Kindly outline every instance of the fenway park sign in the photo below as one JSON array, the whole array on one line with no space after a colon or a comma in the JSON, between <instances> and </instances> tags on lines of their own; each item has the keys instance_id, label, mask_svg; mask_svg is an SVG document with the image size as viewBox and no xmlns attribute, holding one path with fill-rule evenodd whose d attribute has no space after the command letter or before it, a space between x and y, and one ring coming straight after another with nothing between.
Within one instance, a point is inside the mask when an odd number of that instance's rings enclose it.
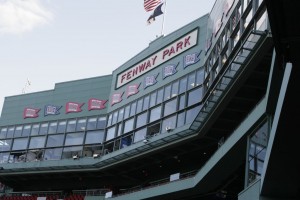
<instances>
[{"instance_id":1,"label":"fenway park sign","mask_svg":"<svg viewBox=\"0 0 300 200\"><path fill-rule=\"evenodd\" d=\"M149 71L157 67L161 64L167 61L185 51L191 48L197 44L198 29L195 29L195 30L181 38L176 41L158 52L150 56L136 65L121 73L117 75L117 78L116 89L130 82L144 74Z\"/></svg>"}]
</instances>

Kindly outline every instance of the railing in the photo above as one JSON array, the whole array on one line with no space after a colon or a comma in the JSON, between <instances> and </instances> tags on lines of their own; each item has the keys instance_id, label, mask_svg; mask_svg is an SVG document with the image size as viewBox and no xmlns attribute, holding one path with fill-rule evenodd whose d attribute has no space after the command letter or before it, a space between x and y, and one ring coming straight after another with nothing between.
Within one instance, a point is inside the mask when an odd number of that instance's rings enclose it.
<instances>
[{"instance_id":1,"label":"railing","mask_svg":"<svg viewBox=\"0 0 300 200\"><path fill-rule=\"evenodd\" d=\"M155 187L168 184L175 181L170 181L170 177L162 179L155 181L149 182L148 184L143 186L141 185L134 187L128 189L120 190L120 193L116 194L113 195L113 197L123 196L124 195L140 191ZM199 170L196 170L192 171L180 174L180 178L178 180L174 180L177 181L183 180L185 179L194 177L198 171Z\"/></svg>"}]
</instances>

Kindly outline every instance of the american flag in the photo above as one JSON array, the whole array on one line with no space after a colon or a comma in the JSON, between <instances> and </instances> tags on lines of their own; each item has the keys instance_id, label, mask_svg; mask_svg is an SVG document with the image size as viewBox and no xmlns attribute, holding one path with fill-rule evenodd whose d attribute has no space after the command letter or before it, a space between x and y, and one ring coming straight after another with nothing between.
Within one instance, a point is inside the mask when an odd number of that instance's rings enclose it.
<instances>
[{"instance_id":1,"label":"american flag","mask_svg":"<svg viewBox=\"0 0 300 200\"><path fill-rule=\"evenodd\" d=\"M144 0L144 9L148 12L154 10L155 7L159 4L160 4L161 0Z\"/></svg>"}]
</instances>

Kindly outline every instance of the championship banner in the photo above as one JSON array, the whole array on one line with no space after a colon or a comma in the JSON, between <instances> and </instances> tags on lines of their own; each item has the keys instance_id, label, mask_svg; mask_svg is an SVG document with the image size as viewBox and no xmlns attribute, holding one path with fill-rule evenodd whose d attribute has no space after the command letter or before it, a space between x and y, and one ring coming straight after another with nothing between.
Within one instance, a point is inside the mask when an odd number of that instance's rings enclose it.
<instances>
[{"instance_id":1,"label":"championship banner","mask_svg":"<svg viewBox=\"0 0 300 200\"><path fill-rule=\"evenodd\" d=\"M24 120L26 118L35 118L39 116L38 113L40 110L41 109L31 108L25 108L23 112L23 116Z\"/></svg>"},{"instance_id":2,"label":"championship banner","mask_svg":"<svg viewBox=\"0 0 300 200\"><path fill-rule=\"evenodd\" d=\"M200 58L199 57L202 51L202 49L198 54L198 52L186 55L187 56L184 56L183 66L184 70L185 68L198 62L199 60L200 62Z\"/></svg>"},{"instance_id":3,"label":"championship banner","mask_svg":"<svg viewBox=\"0 0 300 200\"><path fill-rule=\"evenodd\" d=\"M140 83L138 84L128 85L127 88L127 98L132 95L134 95L138 93L140 91L138 89L140 85Z\"/></svg>"},{"instance_id":4,"label":"championship banner","mask_svg":"<svg viewBox=\"0 0 300 200\"><path fill-rule=\"evenodd\" d=\"M89 112L91 110L100 110L105 108L105 102L106 104L107 100L102 100L94 98L90 98L92 99L89 99L88 104L88 108Z\"/></svg>"},{"instance_id":5,"label":"championship banner","mask_svg":"<svg viewBox=\"0 0 300 200\"><path fill-rule=\"evenodd\" d=\"M56 115L60 114L59 111L62 107L62 106L46 105L44 108L44 116L51 115Z\"/></svg>"},{"instance_id":6,"label":"championship banner","mask_svg":"<svg viewBox=\"0 0 300 200\"><path fill-rule=\"evenodd\" d=\"M80 112L82 111L81 107L82 107L84 103L83 103L67 102L66 105L66 113L76 112Z\"/></svg>"},{"instance_id":7,"label":"championship banner","mask_svg":"<svg viewBox=\"0 0 300 200\"><path fill-rule=\"evenodd\" d=\"M159 73L158 73L155 75L146 76L144 79L144 89L145 89L150 86L155 85L157 82L156 78L158 77Z\"/></svg>"},{"instance_id":8,"label":"championship banner","mask_svg":"<svg viewBox=\"0 0 300 200\"><path fill-rule=\"evenodd\" d=\"M116 93L112 95L111 107L112 105L113 107L113 105L118 103L122 101L122 96L124 92L120 93Z\"/></svg>"},{"instance_id":9,"label":"championship banner","mask_svg":"<svg viewBox=\"0 0 300 200\"><path fill-rule=\"evenodd\" d=\"M163 68L163 79L167 78L166 77L174 75L177 71L176 69L179 63L178 61L177 65L173 64L168 65L164 67Z\"/></svg>"}]
</instances>

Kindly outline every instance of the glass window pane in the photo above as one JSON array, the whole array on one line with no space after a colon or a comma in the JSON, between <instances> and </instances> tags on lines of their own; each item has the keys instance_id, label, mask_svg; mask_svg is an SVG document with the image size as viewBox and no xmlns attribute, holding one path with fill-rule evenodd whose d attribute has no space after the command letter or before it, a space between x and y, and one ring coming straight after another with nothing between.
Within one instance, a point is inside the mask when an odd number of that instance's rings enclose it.
<instances>
[{"instance_id":1,"label":"glass window pane","mask_svg":"<svg viewBox=\"0 0 300 200\"><path fill-rule=\"evenodd\" d=\"M15 130L14 137L20 137L22 133L22 130L23 126L17 126Z\"/></svg>"},{"instance_id":2,"label":"glass window pane","mask_svg":"<svg viewBox=\"0 0 300 200\"><path fill-rule=\"evenodd\" d=\"M163 98L163 88L159 90L158 89L157 96L157 103L155 104L160 104L162 102Z\"/></svg>"},{"instance_id":3,"label":"glass window pane","mask_svg":"<svg viewBox=\"0 0 300 200\"><path fill-rule=\"evenodd\" d=\"M203 87L200 87L196 89L189 92L188 97L188 106L194 105L195 104L201 102L202 98Z\"/></svg>"},{"instance_id":4,"label":"glass window pane","mask_svg":"<svg viewBox=\"0 0 300 200\"><path fill-rule=\"evenodd\" d=\"M104 139L104 130L98 130L94 131L88 131L86 137L85 144L89 144L102 143Z\"/></svg>"},{"instance_id":5,"label":"glass window pane","mask_svg":"<svg viewBox=\"0 0 300 200\"><path fill-rule=\"evenodd\" d=\"M41 125L37 124L34 124L32 127L31 132L31 136L38 135L39 131L39 126Z\"/></svg>"},{"instance_id":6,"label":"glass window pane","mask_svg":"<svg viewBox=\"0 0 300 200\"><path fill-rule=\"evenodd\" d=\"M39 137L31 137L30 142L29 148L31 149L38 148L43 148L45 144L45 136L41 136Z\"/></svg>"},{"instance_id":7,"label":"glass window pane","mask_svg":"<svg viewBox=\"0 0 300 200\"><path fill-rule=\"evenodd\" d=\"M123 123L120 123L116 126L118 127L117 136L123 135L122 134L122 129Z\"/></svg>"},{"instance_id":8,"label":"glass window pane","mask_svg":"<svg viewBox=\"0 0 300 200\"><path fill-rule=\"evenodd\" d=\"M0 139L2 139L6 138L7 128L1 128L0 137Z\"/></svg>"},{"instance_id":9,"label":"glass window pane","mask_svg":"<svg viewBox=\"0 0 300 200\"><path fill-rule=\"evenodd\" d=\"M82 146L74 146L76 147L72 146L74 147L67 147L63 148L62 157L62 159L66 159L71 158L76 155L80 157L82 154Z\"/></svg>"},{"instance_id":10,"label":"glass window pane","mask_svg":"<svg viewBox=\"0 0 300 200\"><path fill-rule=\"evenodd\" d=\"M146 128L143 128L143 129L136 131L134 137L134 142L137 142L143 140L146 136L147 132Z\"/></svg>"},{"instance_id":11,"label":"glass window pane","mask_svg":"<svg viewBox=\"0 0 300 200\"><path fill-rule=\"evenodd\" d=\"M76 131L82 131L86 130L86 125L87 119L85 118L81 118L83 119L78 119L76 129Z\"/></svg>"},{"instance_id":12,"label":"glass window pane","mask_svg":"<svg viewBox=\"0 0 300 200\"><path fill-rule=\"evenodd\" d=\"M137 108L136 113L140 113L142 111L143 105L143 98L141 99L139 99L137 103Z\"/></svg>"},{"instance_id":13,"label":"glass window pane","mask_svg":"<svg viewBox=\"0 0 300 200\"><path fill-rule=\"evenodd\" d=\"M64 133L66 128L66 121L60 121L57 128L57 133Z\"/></svg>"},{"instance_id":14,"label":"glass window pane","mask_svg":"<svg viewBox=\"0 0 300 200\"><path fill-rule=\"evenodd\" d=\"M177 121L177 127L180 127L184 125L185 123L185 112L182 112L178 114Z\"/></svg>"},{"instance_id":15,"label":"glass window pane","mask_svg":"<svg viewBox=\"0 0 300 200\"><path fill-rule=\"evenodd\" d=\"M188 78L188 90L194 88L195 86L195 73L193 73L189 75Z\"/></svg>"},{"instance_id":16,"label":"glass window pane","mask_svg":"<svg viewBox=\"0 0 300 200\"><path fill-rule=\"evenodd\" d=\"M185 92L186 91L187 83L187 77L185 77L180 80L179 89L179 94Z\"/></svg>"},{"instance_id":17,"label":"glass window pane","mask_svg":"<svg viewBox=\"0 0 300 200\"><path fill-rule=\"evenodd\" d=\"M118 116L118 111L115 111L113 114L112 125L113 125L117 122Z\"/></svg>"},{"instance_id":18,"label":"glass window pane","mask_svg":"<svg viewBox=\"0 0 300 200\"><path fill-rule=\"evenodd\" d=\"M88 118L87 126L87 130L95 130L97 126L97 118L95 117L91 117L93 118Z\"/></svg>"},{"instance_id":19,"label":"glass window pane","mask_svg":"<svg viewBox=\"0 0 300 200\"><path fill-rule=\"evenodd\" d=\"M107 130L106 141L107 141L114 138L115 137L115 133L116 127L114 126L112 127Z\"/></svg>"},{"instance_id":20,"label":"glass window pane","mask_svg":"<svg viewBox=\"0 0 300 200\"><path fill-rule=\"evenodd\" d=\"M150 103L150 107L152 107L156 105L156 92L154 92L151 94Z\"/></svg>"},{"instance_id":21,"label":"glass window pane","mask_svg":"<svg viewBox=\"0 0 300 200\"><path fill-rule=\"evenodd\" d=\"M109 114L108 121L107 122L107 126L108 126L112 125L112 114Z\"/></svg>"},{"instance_id":22,"label":"glass window pane","mask_svg":"<svg viewBox=\"0 0 300 200\"><path fill-rule=\"evenodd\" d=\"M160 119L161 115L161 106L157 106L159 107L156 107L152 109L151 108L150 114L150 118L149 122L152 122L156 120Z\"/></svg>"},{"instance_id":23,"label":"glass window pane","mask_svg":"<svg viewBox=\"0 0 300 200\"><path fill-rule=\"evenodd\" d=\"M162 123L162 128L161 133L169 132L171 130L175 129L176 125L176 115L174 115L170 117L164 119Z\"/></svg>"},{"instance_id":24,"label":"glass window pane","mask_svg":"<svg viewBox=\"0 0 300 200\"><path fill-rule=\"evenodd\" d=\"M65 145L78 145L83 144L84 133L82 132L78 132L80 133L71 133L66 135L66 138Z\"/></svg>"},{"instance_id":25,"label":"glass window pane","mask_svg":"<svg viewBox=\"0 0 300 200\"><path fill-rule=\"evenodd\" d=\"M186 124L192 123L198 114L201 108L201 106L196 106L198 107L195 107L191 109L187 110L186 117Z\"/></svg>"},{"instance_id":26,"label":"glass window pane","mask_svg":"<svg viewBox=\"0 0 300 200\"><path fill-rule=\"evenodd\" d=\"M98 119L97 128L100 129L104 129L106 126L106 117L99 117Z\"/></svg>"},{"instance_id":27,"label":"glass window pane","mask_svg":"<svg viewBox=\"0 0 300 200\"><path fill-rule=\"evenodd\" d=\"M118 118L118 122L119 122L123 120L124 112L124 108L121 108L119 111Z\"/></svg>"},{"instance_id":28,"label":"glass window pane","mask_svg":"<svg viewBox=\"0 0 300 200\"><path fill-rule=\"evenodd\" d=\"M164 116L166 116L175 112L176 112L177 104L177 98L174 99L165 103L164 108Z\"/></svg>"},{"instance_id":29,"label":"glass window pane","mask_svg":"<svg viewBox=\"0 0 300 200\"><path fill-rule=\"evenodd\" d=\"M124 148L131 145L133 136L131 133L130 135L123 137L121 140L120 148Z\"/></svg>"},{"instance_id":30,"label":"glass window pane","mask_svg":"<svg viewBox=\"0 0 300 200\"><path fill-rule=\"evenodd\" d=\"M56 133L58 122L51 122L49 126L48 133L51 134Z\"/></svg>"},{"instance_id":31,"label":"glass window pane","mask_svg":"<svg viewBox=\"0 0 300 200\"><path fill-rule=\"evenodd\" d=\"M76 124L76 120L74 119L70 119L72 120L68 120L67 128L66 132L75 132Z\"/></svg>"},{"instance_id":32,"label":"glass window pane","mask_svg":"<svg viewBox=\"0 0 300 200\"><path fill-rule=\"evenodd\" d=\"M60 134L61 135L49 135L47 141L46 147L51 147L62 146L64 141L64 135Z\"/></svg>"},{"instance_id":33,"label":"glass window pane","mask_svg":"<svg viewBox=\"0 0 300 200\"><path fill-rule=\"evenodd\" d=\"M185 94L184 94L180 96L179 101L179 110L186 108L185 107Z\"/></svg>"},{"instance_id":34,"label":"glass window pane","mask_svg":"<svg viewBox=\"0 0 300 200\"><path fill-rule=\"evenodd\" d=\"M146 113L143 113L137 116L136 128L138 128L142 126L146 125L147 121L147 116L148 112L144 112Z\"/></svg>"},{"instance_id":35,"label":"glass window pane","mask_svg":"<svg viewBox=\"0 0 300 200\"><path fill-rule=\"evenodd\" d=\"M160 133L160 123L157 123L153 125L147 127L147 136L151 136L151 137L155 136Z\"/></svg>"},{"instance_id":36,"label":"glass window pane","mask_svg":"<svg viewBox=\"0 0 300 200\"><path fill-rule=\"evenodd\" d=\"M179 87L178 89L179 85L179 81L177 81L172 84L172 88L171 97L173 97L177 95L178 95L178 91Z\"/></svg>"},{"instance_id":37,"label":"glass window pane","mask_svg":"<svg viewBox=\"0 0 300 200\"><path fill-rule=\"evenodd\" d=\"M150 96L149 95L144 98L143 111L147 110L149 107Z\"/></svg>"},{"instance_id":38,"label":"glass window pane","mask_svg":"<svg viewBox=\"0 0 300 200\"><path fill-rule=\"evenodd\" d=\"M29 136L30 134L31 129L31 125L25 125L22 132L22 136Z\"/></svg>"},{"instance_id":39,"label":"glass window pane","mask_svg":"<svg viewBox=\"0 0 300 200\"><path fill-rule=\"evenodd\" d=\"M0 163L7 163L9 158L9 153L0 153Z\"/></svg>"},{"instance_id":40,"label":"glass window pane","mask_svg":"<svg viewBox=\"0 0 300 200\"><path fill-rule=\"evenodd\" d=\"M170 99L171 93L171 85L169 85L165 87L164 94L164 101Z\"/></svg>"},{"instance_id":41,"label":"glass window pane","mask_svg":"<svg viewBox=\"0 0 300 200\"><path fill-rule=\"evenodd\" d=\"M11 147L12 140L10 139L6 140L0 140L0 152L3 151L9 151Z\"/></svg>"},{"instance_id":42,"label":"glass window pane","mask_svg":"<svg viewBox=\"0 0 300 200\"><path fill-rule=\"evenodd\" d=\"M15 128L13 127L9 127L8 129L6 138L13 138Z\"/></svg>"},{"instance_id":43,"label":"glass window pane","mask_svg":"<svg viewBox=\"0 0 300 200\"><path fill-rule=\"evenodd\" d=\"M130 111L130 105L127 105L125 108L124 119L127 119L129 117Z\"/></svg>"},{"instance_id":44,"label":"glass window pane","mask_svg":"<svg viewBox=\"0 0 300 200\"><path fill-rule=\"evenodd\" d=\"M62 152L62 148L55 148L53 149L47 149L45 150L44 159L47 160L60 160L61 158Z\"/></svg>"},{"instance_id":45,"label":"glass window pane","mask_svg":"<svg viewBox=\"0 0 300 200\"><path fill-rule=\"evenodd\" d=\"M136 112L136 102L135 102L131 104L131 107L130 116L134 116Z\"/></svg>"},{"instance_id":46,"label":"glass window pane","mask_svg":"<svg viewBox=\"0 0 300 200\"><path fill-rule=\"evenodd\" d=\"M203 84L204 78L204 70L197 70L196 77L196 86L201 85Z\"/></svg>"},{"instance_id":47,"label":"glass window pane","mask_svg":"<svg viewBox=\"0 0 300 200\"><path fill-rule=\"evenodd\" d=\"M28 138L19 138L14 140L12 150L25 150L27 147L28 142Z\"/></svg>"},{"instance_id":48,"label":"glass window pane","mask_svg":"<svg viewBox=\"0 0 300 200\"><path fill-rule=\"evenodd\" d=\"M134 120L134 118L132 118L130 119L126 121L125 120L124 127L124 133L126 133L133 130Z\"/></svg>"},{"instance_id":49,"label":"glass window pane","mask_svg":"<svg viewBox=\"0 0 300 200\"><path fill-rule=\"evenodd\" d=\"M48 123L42 123L39 131L39 135L43 135L47 134L48 130Z\"/></svg>"}]
</instances>

